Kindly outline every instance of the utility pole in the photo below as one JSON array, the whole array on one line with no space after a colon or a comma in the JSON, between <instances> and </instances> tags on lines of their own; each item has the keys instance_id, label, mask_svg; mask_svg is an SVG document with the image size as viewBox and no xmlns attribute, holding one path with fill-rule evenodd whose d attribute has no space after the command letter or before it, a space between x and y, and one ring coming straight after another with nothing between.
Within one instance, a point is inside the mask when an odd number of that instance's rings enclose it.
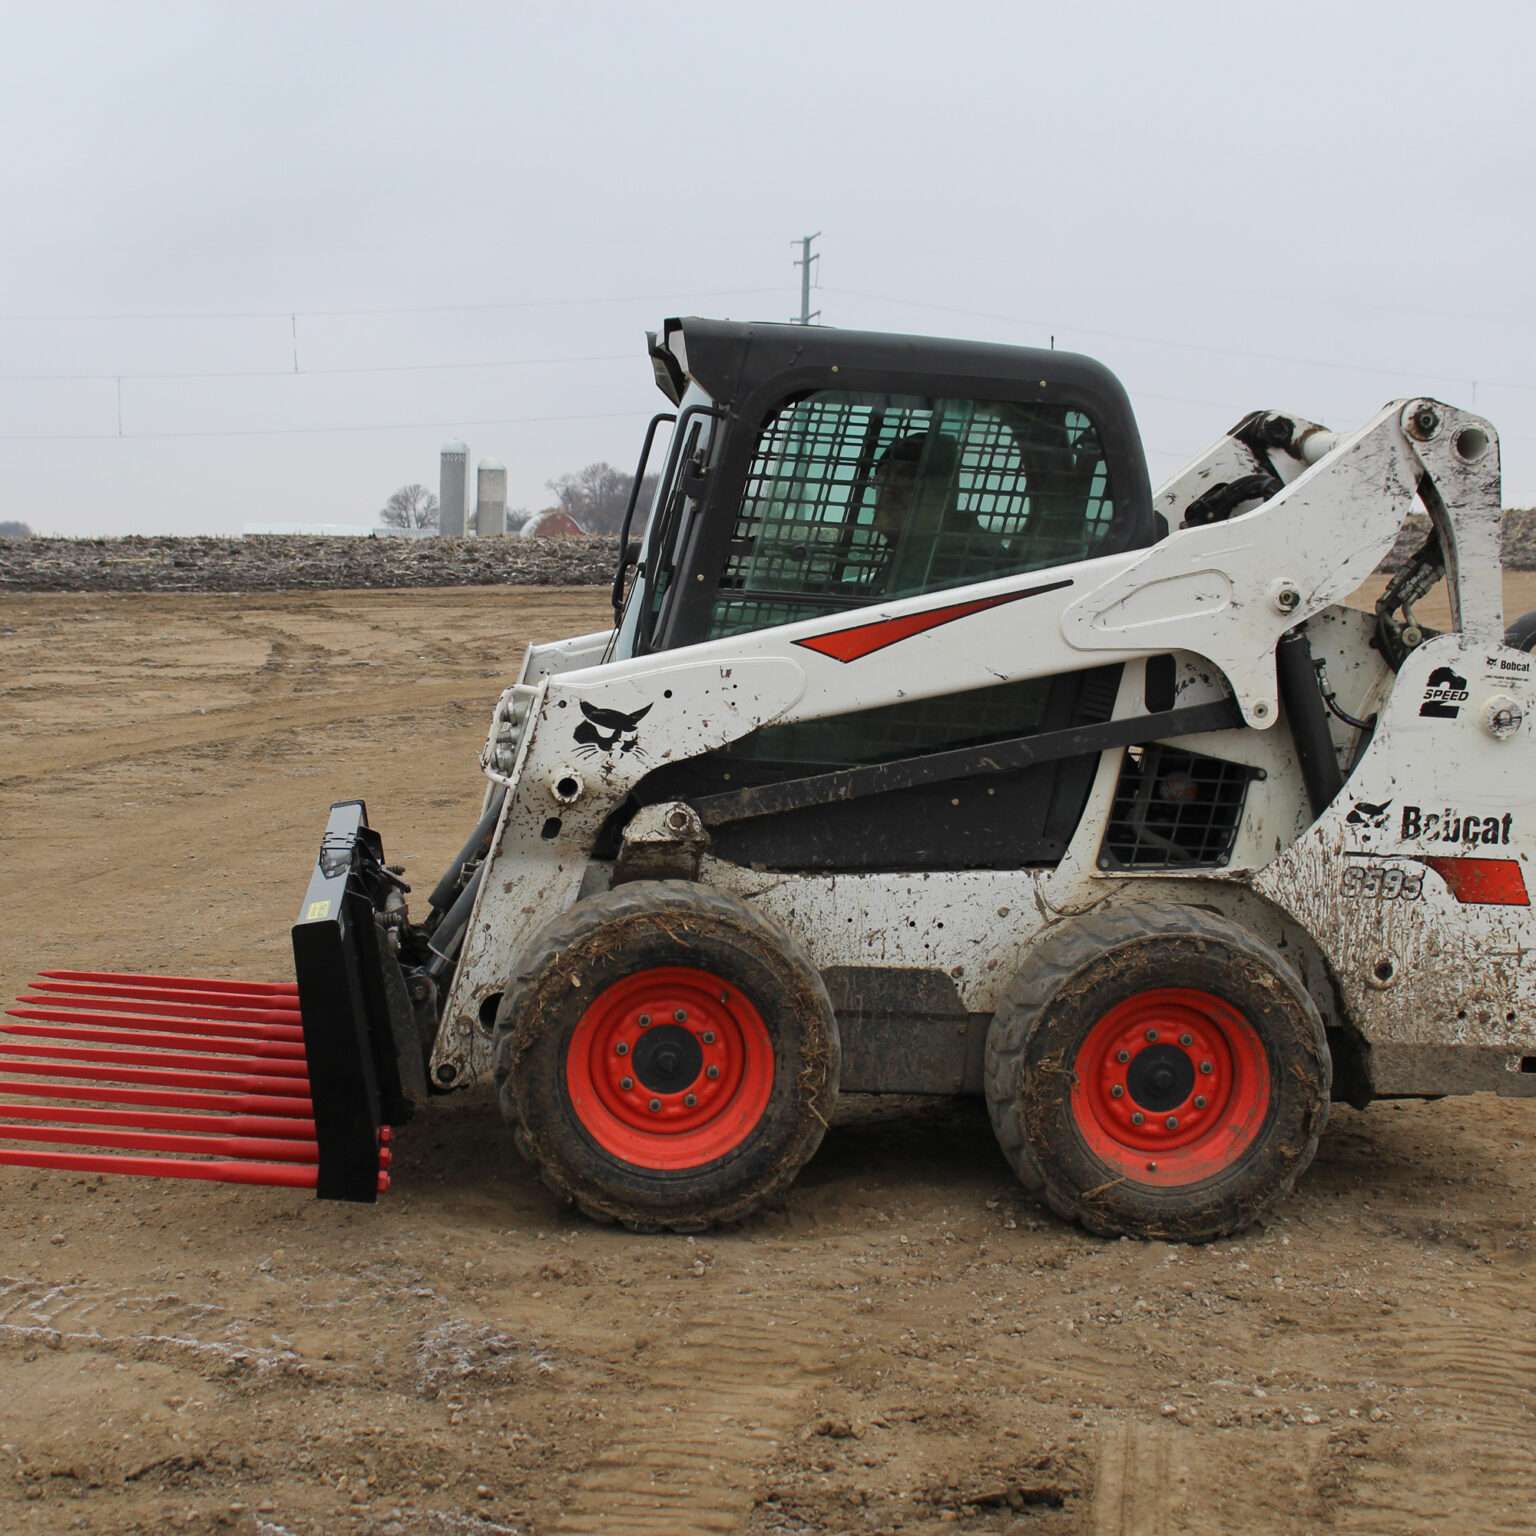
<instances>
[{"instance_id":1,"label":"utility pole","mask_svg":"<svg viewBox=\"0 0 1536 1536\"><path fill-rule=\"evenodd\" d=\"M809 325L821 315L819 310L813 312L810 308L811 278L811 265L820 260L820 255L811 253L812 242L820 237L820 231L791 242L801 247L801 256L793 264L801 269L801 307L799 317L792 317L792 323Z\"/></svg>"}]
</instances>

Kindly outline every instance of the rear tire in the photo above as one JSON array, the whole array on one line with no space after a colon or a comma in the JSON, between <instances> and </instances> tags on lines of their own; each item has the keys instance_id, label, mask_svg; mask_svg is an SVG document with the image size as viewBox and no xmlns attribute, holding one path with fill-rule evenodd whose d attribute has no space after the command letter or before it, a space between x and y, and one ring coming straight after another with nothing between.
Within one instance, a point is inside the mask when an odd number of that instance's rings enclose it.
<instances>
[{"instance_id":1,"label":"rear tire","mask_svg":"<svg viewBox=\"0 0 1536 1536\"><path fill-rule=\"evenodd\" d=\"M1023 1183L1061 1215L1099 1234L1187 1241L1208 1241L1244 1229L1287 1195L1314 1155L1329 1112L1331 1065L1321 1016L1306 989L1275 949L1225 919L1191 907L1143 907L1095 914L1061 923L1033 948L994 1018L988 1035L985 1078L989 1111L1000 1145Z\"/></svg>"},{"instance_id":2,"label":"rear tire","mask_svg":"<svg viewBox=\"0 0 1536 1536\"><path fill-rule=\"evenodd\" d=\"M1536 610L1522 615L1511 623L1505 635L1505 645L1518 650L1529 652L1536 650Z\"/></svg>"},{"instance_id":3,"label":"rear tire","mask_svg":"<svg viewBox=\"0 0 1536 1536\"><path fill-rule=\"evenodd\" d=\"M556 1194L598 1220L617 1220L636 1230L694 1231L738 1219L785 1190L817 1149L837 1098L841 1055L835 1016L820 974L796 939L734 896L682 881L636 881L583 901L549 924L528 948L498 1010L495 1076L503 1114L515 1128L518 1147Z\"/></svg>"}]
</instances>

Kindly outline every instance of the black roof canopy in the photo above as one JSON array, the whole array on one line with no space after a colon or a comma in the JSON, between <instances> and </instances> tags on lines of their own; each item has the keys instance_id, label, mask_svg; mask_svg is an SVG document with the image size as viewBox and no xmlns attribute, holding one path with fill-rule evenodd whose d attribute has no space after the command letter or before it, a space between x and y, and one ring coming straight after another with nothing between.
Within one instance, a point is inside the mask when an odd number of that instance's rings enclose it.
<instances>
[{"instance_id":1,"label":"black roof canopy","mask_svg":"<svg viewBox=\"0 0 1536 1536\"><path fill-rule=\"evenodd\" d=\"M685 317L666 320L660 341L651 337L651 353L660 387L676 403L690 377L733 417L751 422L765 420L786 399L802 391L831 388L1058 403L1083 410L1096 425L1112 474L1118 505L1150 537L1152 521L1151 494L1142 447L1130 401L1118 378L1102 363L1080 354L975 341L804 325Z\"/></svg>"},{"instance_id":2,"label":"black roof canopy","mask_svg":"<svg viewBox=\"0 0 1536 1536\"><path fill-rule=\"evenodd\" d=\"M1116 376L1101 363L1080 354L984 342L817 326L685 317L666 320L661 345L677 362L674 378L693 377L720 405L734 405L768 380L804 369L891 373L926 378L968 379L1016 383L1028 395L1055 384L1075 394L1129 402Z\"/></svg>"}]
</instances>

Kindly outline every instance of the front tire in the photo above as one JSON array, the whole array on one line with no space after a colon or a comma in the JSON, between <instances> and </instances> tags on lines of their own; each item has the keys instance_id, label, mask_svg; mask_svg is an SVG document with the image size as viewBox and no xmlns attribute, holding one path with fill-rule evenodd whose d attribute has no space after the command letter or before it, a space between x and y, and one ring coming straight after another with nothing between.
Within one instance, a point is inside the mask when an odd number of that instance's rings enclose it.
<instances>
[{"instance_id":1,"label":"front tire","mask_svg":"<svg viewBox=\"0 0 1536 1536\"><path fill-rule=\"evenodd\" d=\"M596 1219L619 1221L638 1230L694 1231L740 1218L785 1190L818 1147L837 1097L841 1055L835 1016L820 974L796 939L735 897L686 881L638 881L578 903L546 927L530 946L498 1010L495 1076L503 1114L514 1126L519 1149L554 1192Z\"/></svg>"},{"instance_id":2,"label":"front tire","mask_svg":"<svg viewBox=\"0 0 1536 1536\"><path fill-rule=\"evenodd\" d=\"M1002 1149L1021 1179L1059 1214L1099 1234L1204 1242L1245 1228L1286 1195L1314 1156L1328 1113L1332 1072L1323 1024L1314 1001L1277 950L1225 919L1191 907L1141 908L1099 913L1061 923L1033 948L994 1018L987 1042L986 1089L990 1115Z\"/></svg>"}]
</instances>

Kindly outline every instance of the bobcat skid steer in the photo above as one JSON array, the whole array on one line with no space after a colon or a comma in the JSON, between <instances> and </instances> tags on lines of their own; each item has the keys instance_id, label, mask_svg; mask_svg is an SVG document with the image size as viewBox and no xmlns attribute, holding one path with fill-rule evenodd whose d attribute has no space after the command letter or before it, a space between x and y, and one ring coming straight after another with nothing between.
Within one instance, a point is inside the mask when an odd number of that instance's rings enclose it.
<instances>
[{"instance_id":1,"label":"bobcat skid steer","mask_svg":"<svg viewBox=\"0 0 1536 1536\"><path fill-rule=\"evenodd\" d=\"M380 1133L419 1100L493 1074L519 1149L554 1191L590 1215L643 1229L700 1230L783 1194L818 1146L839 1094L984 1094L1001 1148L1028 1189L1093 1231L1200 1240L1239 1230L1284 1196L1313 1157L1332 1100L1536 1090L1536 932L1529 897L1536 843L1530 622L1505 637L1501 595L1499 451L1489 423L1428 398L1396 401L1348 436L1287 414L1252 413L1153 495L1128 399L1110 372L1081 356L953 341L690 319L669 322L649 354L670 407L647 432L637 486L664 425L668 445L641 543L623 541L612 629L535 647L495 708L481 764L489 783L478 824L416 915L359 801L334 806L294 934L297 981L258 989L92 973L55 975L29 998L28 1079L3 1086L63 1140L118 1148L100 1115L184 1141L242 1114L233 1162L158 1156L138 1171L265 1179L275 1168L324 1195L372 1199L380 1186ZM1416 509L1428 513L1428 536L1368 612L1349 606ZM1453 622L1436 634L1414 609L1443 580ZM9 1160L80 1167L86 1154L16 1150ZM178 1059L121 1047L194 1041ZM84 1113L62 1106L89 1094L120 1107Z\"/></svg>"}]
</instances>

